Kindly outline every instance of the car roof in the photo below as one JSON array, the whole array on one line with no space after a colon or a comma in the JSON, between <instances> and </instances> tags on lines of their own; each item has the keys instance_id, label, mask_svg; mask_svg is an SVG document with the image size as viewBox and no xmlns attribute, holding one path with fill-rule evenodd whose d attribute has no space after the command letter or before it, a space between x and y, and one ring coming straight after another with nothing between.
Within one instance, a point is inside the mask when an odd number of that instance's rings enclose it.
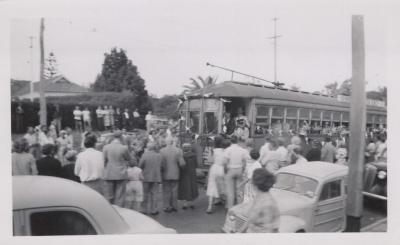
<instances>
[{"instance_id":1,"label":"car roof","mask_svg":"<svg viewBox=\"0 0 400 245\"><path fill-rule=\"evenodd\" d=\"M13 210L19 210L52 207L72 207L79 208L85 211L96 220L103 232L107 234L120 233L128 229L128 226L113 207L99 193L84 185L76 182L61 178L45 176L13 176L12 184L13 190Z\"/></svg>"},{"instance_id":2,"label":"car roof","mask_svg":"<svg viewBox=\"0 0 400 245\"><path fill-rule=\"evenodd\" d=\"M278 173L282 173L282 172L300 175L312 178L322 182L326 180L338 177L347 176L348 172L348 167L343 165L336 164L327 162L315 161L317 162L309 162L290 165L282 168L278 170Z\"/></svg>"}]
</instances>

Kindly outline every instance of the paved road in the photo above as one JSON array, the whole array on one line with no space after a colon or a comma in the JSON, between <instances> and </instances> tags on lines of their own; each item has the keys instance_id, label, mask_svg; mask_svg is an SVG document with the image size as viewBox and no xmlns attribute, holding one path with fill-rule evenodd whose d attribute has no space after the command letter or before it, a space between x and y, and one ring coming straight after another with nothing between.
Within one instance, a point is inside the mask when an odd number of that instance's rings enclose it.
<instances>
[{"instance_id":1,"label":"paved road","mask_svg":"<svg viewBox=\"0 0 400 245\"><path fill-rule=\"evenodd\" d=\"M180 233L221 233L221 228L225 219L225 211L222 206L218 206L213 214L209 214L205 213L208 201L205 195L205 191L202 187L200 190L200 197L195 202L195 210L184 210L180 208L177 213L166 213L162 212L157 216L151 216L167 227L175 228ZM377 221L386 217L386 211L382 210L382 208L376 205L379 203L367 201L364 207L364 215L362 219L362 227L367 226Z\"/></svg>"}]
</instances>

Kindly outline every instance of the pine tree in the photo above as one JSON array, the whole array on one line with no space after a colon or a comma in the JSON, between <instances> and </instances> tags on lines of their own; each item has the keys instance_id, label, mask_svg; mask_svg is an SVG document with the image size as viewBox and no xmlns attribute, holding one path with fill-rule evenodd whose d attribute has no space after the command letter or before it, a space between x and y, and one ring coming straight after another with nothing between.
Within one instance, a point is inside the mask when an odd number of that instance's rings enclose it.
<instances>
[{"instance_id":1,"label":"pine tree","mask_svg":"<svg viewBox=\"0 0 400 245\"><path fill-rule=\"evenodd\" d=\"M56 58L53 52L50 52L48 57L45 62L45 66L44 75L46 79L49 79L59 75L58 69L57 62Z\"/></svg>"},{"instance_id":2,"label":"pine tree","mask_svg":"<svg viewBox=\"0 0 400 245\"><path fill-rule=\"evenodd\" d=\"M122 49L112 48L110 53L104 53L105 57L101 73L97 75L96 81L92 85L93 91L104 92L117 92L130 91L135 97L135 107L144 112L151 107L151 104L148 97L148 93L145 87L145 81L140 75L137 68L127 56L126 51Z\"/></svg>"}]
</instances>

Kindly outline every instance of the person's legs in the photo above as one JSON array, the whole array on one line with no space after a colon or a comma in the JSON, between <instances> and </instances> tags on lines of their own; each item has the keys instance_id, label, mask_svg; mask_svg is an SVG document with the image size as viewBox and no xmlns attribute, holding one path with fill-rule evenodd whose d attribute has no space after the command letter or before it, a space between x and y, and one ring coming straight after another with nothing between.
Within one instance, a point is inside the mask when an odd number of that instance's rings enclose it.
<instances>
[{"instance_id":1,"label":"person's legs","mask_svg":"<svg viewBox=\"0 0 400 245\"><path fill-rule=\"evenodd\" d=\"M126 188L126 180L116 180L115 183L115 187L114 185L115 191L114 204L119 206L122 207L123 207L125 198Z\"/></svg>"},{"instance_id":2,"label":"person's legs","mask_svg":"<svg viewBox=\"0 0 400 245\"><path fill-rule=\"evenodd\" d=\"M142 203L142 208L143 212L148 213L150 212L151 196L150 187L151 183L149 182L144 182L143 185L144 199Z\"/></svg>"},{"instance_id":3,"label":"person's legs","mask_svg":"<svg viewBox=\"0 0 400 245\"><path fill-rule=\"evenodd\" d=\"M240 168L236 169L235 168L234 177L234 189L235 193L234 198L235 198L234 203L235 205L242 201L242 194L239 189L238 186L241 182L242 180L242 172Z\"/></svg>"},{"instance_id":4,"label":"person's legs","mask_svg":"<svg viewBox=\"0 0 400 245\"><path fill-rule=\"evenodd\" d=\"M151 191L151 213L158 213L157 192L158 194L158 183L154 182L153 184L152 182Z\"/></svg>"},{"instance_id":5,"label":"person's legs","mask_svg":"<svg viewBox=\"0 0 400 245\"><path fill-rule=\"evenodd\" d=\"M164 180L162 184L163 194L163 202L164 210L167 209L171 208L171 188L170 181L168 180Z\"/></svg>"},{"instance_id":6,"label":"person's legs","mask_svg":"<svg viewBox=\"0 0 400 245\"><path fill-rule=\"evenodd\" d=\"M98 192L102 195L104 196L104 181L102 179L98 179L98 180L83 182L81 183L89 187Z\"/></svg>"},{"instance_id":7,"label":"person's legs","mask_svg":"<svg viewBox=\"0 0 400 245\"><path fill-rule=\"evenodd\" d=\"M114 197L114 181L112 180L105 180L104 185L104 195L107 200L112 204L115 198Z\"/></svg>"},{"instance_id":8,"label":"person's legs","mask_svg":"<svg viewBox=\"0 0 400 245\"><path fill-rule=\"evenodd\" d=\"M234 203L234 192L235 194L234 185L234 177L232 169L228 169L226 176L226 193L227 199L226 206L228 209L232 207L233 207Z\"/></svg>"},{"instance_id":9,"label":"person's legs","mask_svg":"<svg viewBox=\"0 0 400 245\"><path fill-rule=\"evenodd\" d=\"M170 204L172 208L176 210L178 207L178 181L176 180L172 180L171 183L171 195Z\"/></svg>"}]
</instances>

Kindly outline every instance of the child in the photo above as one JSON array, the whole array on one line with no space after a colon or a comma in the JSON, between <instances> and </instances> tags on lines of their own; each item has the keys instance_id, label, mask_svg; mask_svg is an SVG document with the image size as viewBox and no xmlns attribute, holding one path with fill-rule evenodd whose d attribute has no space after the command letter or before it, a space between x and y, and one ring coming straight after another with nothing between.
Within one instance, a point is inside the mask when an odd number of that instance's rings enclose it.
<instances>
[{"instance_id":1,"label":"child","mask_svg":"<svg viewBox=\"0 0 400 245\"><path fill-rule=\"evenodd\" d=\"M253 200L255 194L253 188L251 181L254 170L262 167L260 163L257 159L259 159L260 155L256 150L252 150L251 149L250 154L251 159L246 163L245 174L245 180L241 183L238 185L240 186L244 185L244 187L243 202L248 202Z\"/></svg>"},{"instance_id":2,"label":"child","mask_svg":"<svg viewBox=\"0 0 400 245\"><path fill-rule=\"evenodd\" d=\"M140 212L141 210L141 205L143 201L143 186L142 182L144 178L142 174L142 169L136 166L136 162L131 162L129 167L127 171L128 175L128 180L129 180L126 186L126 203L125 207L131 209L133 209Z\"/></svg>"}]
</instances>

